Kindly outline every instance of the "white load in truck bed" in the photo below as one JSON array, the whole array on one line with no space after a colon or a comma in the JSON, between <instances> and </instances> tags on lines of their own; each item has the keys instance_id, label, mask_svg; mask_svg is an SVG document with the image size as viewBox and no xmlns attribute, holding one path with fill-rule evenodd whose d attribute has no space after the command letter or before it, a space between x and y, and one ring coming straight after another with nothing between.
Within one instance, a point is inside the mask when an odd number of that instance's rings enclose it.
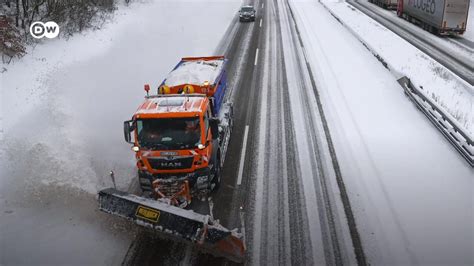
<instances>
[{"instance_id":1,"label":"white load in truck bed","mask_svg":"<svg viewBox=\"0 0 474 266\"><path fill-rule=\"evenodd\" d=\"M168 76L165 81L165 85L171 87L183 84L192 84L201 85L206 81L213 85L215 80L216 80L223 69L224 61L223 59L218 59L214 60L207 60L185 61L178 66L177 68L170 72Z\"/></svg>"}]
</instances>

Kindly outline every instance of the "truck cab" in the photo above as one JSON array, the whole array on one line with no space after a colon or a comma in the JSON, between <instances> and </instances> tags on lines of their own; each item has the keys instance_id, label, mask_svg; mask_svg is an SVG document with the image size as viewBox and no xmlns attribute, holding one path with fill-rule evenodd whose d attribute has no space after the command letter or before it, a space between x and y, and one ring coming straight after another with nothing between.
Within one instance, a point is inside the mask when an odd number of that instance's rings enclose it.
<instances>
[{"instance_id":1,"label":"truck cab","mask_svg":"<svg viewBox=\"0 0 474 266\"><path fill-rule=\"evenodd\" d=\"M221 225L212 215L212 201L208 200L209 209L204 211L201 204L190 204L194 197L206 197L209 192L218 188L221 176L220 174L231 135L233 116L232 105L226 92L226 60L222 55L209 57L188 57L181 60L156 89L156 93L150 95L150 85L145 85L146 97L129 120L124 122L124 136L126 141L130 143L135 154L139 184L144 192L141 196L116 189L112 170L111 177L115 187L103 189L98 193L99 210L134 222L138 225L147 228L147 232L151 232L168 239L184 242L201 251L226 258L238 263L245 263L245 254L244 229L229 229Z\"/></svg>"},{"instance_id":2,"label":"truck cab","mask_svg":"<svg viewBox=\"0 0 474 266\"><path fill-rule=\"evenodd\" d=\"M131 120L124 122L124 130L125 140L130 143L135 154L139 183L143 191L153 197L159 199L168 200L170 204L183 208L190 204L193 197L204 197L211 191L217 189L220 184L220 170L223 164L223 158L230 133L229 122L222 122L230 120L231 110L228 105L223 103L223 92L226 87L225 72L222 64L218 64L210 58L202 59L187 59L179 63L158 88L156 95L149 95L149 85L144 85L148 95L134 114ZM200 75L192 77L184 73L195 73L198 67ZM219 58L219 63L223 63L223 58Z\"/></svg>"}]
</instances>

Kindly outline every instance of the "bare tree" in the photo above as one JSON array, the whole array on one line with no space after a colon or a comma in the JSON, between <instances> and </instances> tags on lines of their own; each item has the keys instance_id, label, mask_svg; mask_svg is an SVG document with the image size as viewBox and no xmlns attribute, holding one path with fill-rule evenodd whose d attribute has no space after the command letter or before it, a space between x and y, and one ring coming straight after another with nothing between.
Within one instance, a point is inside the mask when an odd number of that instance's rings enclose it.
<instances>
[{"instance_id":1,"label":"bare tree","mask_svg":"<svg viewBox=\"0 0 474 266\"><path fill-rule=\"evenodd\" d=\"M5 5L0 4L0 14L5 14L2 18L8 20L9 26L4 28L2 34L9 37L1 39L0 42L1 53L10 55L13 52L7 47L14 43L23 45L17 46L12 50L24 51L18 47L24 47L23 43L30 43L34 40L29 33L29 28L32 23L36 21L54 21L60 25L61 30L60 34L67 38L75 33L91 28L95 29L100 28L103 22L109 17L116 8L116 2L121 0L4 0ZM12 36L24 36L22 41L20 37L20 42L11 42L11 40L17 40ZM2 43L2 40L8 44Z\"/></svg>"}]
</instances>

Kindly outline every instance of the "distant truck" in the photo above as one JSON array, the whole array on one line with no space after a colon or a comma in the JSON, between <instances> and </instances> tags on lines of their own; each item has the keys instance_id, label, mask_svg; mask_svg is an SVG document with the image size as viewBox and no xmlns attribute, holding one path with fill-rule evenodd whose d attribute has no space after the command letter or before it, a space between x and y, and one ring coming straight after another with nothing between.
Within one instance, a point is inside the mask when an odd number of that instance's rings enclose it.
<instances>
[{"instance_id":1,"label":"distant truck","mask_svg":"<svg viewBox=\"0 0 474 266\"><path fill-rule=\"evenodd\" d=\"M378 5L386 9L397 9L398 0L369 0L370 3L373 3Z\"/></svg>"},{"instance_id":2,"label":"distant truck","mask_svg":"<svg viewBox=\"0 0 474 266\"><path fill-rule=\"evenodd\" d=\"M471 0L398 0L397 15L406 19L411 22L418 24L426 30L436 34L445 35L453 34L458 35L462 35L466 30L470 1Z\"/></svg>"},{"instance_id":3,"label":"distant truck","mask_svg":"<svg viewBox=\"0 0 474 266\"><path fill-rule=\"evenodd\" d=\"M209 208L211 213L205 214L194 212L191 203L194 199L207 200L210 192L218 189L221 181L221 173L231 133L233 117L232 103L225 100L227 85L226 60L223 56L193 57L183 58L167 76L157 89L156 94L150 95L150 85L145 85L146 96L130 120L124 122L124 132L125 140L132 145L132 149L135 153L139 183L144 195L140 196L126 193L113 188L105 189L99 192L99 210L125 218L150 229L166 238L188 241L205 251L238 262L244 261L245 245L242 234L237 231L224 228L218 221L213 219L211 202Z\"/></svg>"}]
</instances>

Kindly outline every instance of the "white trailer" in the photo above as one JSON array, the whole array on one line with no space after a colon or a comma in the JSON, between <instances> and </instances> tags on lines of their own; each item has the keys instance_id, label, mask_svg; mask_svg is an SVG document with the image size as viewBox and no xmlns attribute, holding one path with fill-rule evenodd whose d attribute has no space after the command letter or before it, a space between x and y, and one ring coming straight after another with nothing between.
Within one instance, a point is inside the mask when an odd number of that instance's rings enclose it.
<instances>
[{"instance_id":1,"label":"white trailer","mask_svg":"<svg viewBox=\"0 0 474 266\"><path fill-rule=\"evenodd\" d=\"M466 31L467 22L470 0L398 0L397 15L422 26L425 29L436 34L462 34Z\"/></svg>"}]
</instances>

